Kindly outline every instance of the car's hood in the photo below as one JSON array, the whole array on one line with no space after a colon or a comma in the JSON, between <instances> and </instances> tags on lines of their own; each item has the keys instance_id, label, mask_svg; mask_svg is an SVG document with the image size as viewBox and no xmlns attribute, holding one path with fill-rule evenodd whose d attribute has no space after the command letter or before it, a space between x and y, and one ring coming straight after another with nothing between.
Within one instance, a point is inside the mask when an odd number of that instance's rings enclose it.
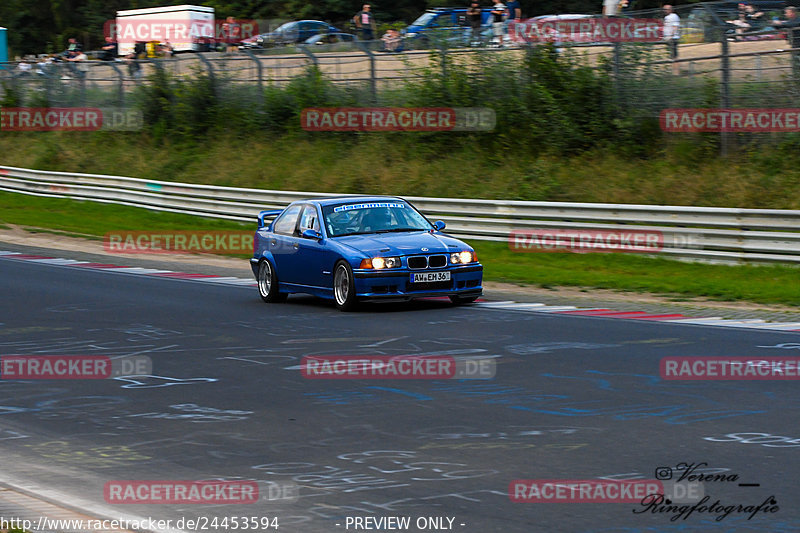
<instances>
[{"instance_id":1,"label":"car's hood","mask_svg":"<svg viewBox=\"0 0 800 533\"><path fill-rule=\"evenodd\" d=\"M433 233L427 231L405 232L357 235L338 237L336 241L357 251L362 252L371 257L378 256L396 256L422 254L447 253L461 251L466 247L461 241L440 233ZM421 248L427 248L424 252Z\"/></svg>"}]
</instances>

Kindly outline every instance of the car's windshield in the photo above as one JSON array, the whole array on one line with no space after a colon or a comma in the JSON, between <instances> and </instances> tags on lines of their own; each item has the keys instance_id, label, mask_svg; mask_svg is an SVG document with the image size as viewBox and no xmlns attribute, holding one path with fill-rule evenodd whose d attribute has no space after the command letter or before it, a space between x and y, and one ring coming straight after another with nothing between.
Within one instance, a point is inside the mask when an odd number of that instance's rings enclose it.
<instances>
[{"instance_id":1,"label":"car's windshield","mask_svg":"<svg viewBox=\"0 0 800 533\"><path fill-rule=\"evenodd\" d=\"M413 26L424 26L433 19L433 18L437 16L437 13L426 13L422 15L411 24Z\"/></svg>"},{"instance_id":2,"label":"car's windshield","mask_svg":"<svg viewBox=\"0 0 800 533\"><path fill-rule=\"evenodd\" d=\"M289 22L285 23L277 28L274 32L275 33L283 33L291 30L295 30L297 25L297 24L296 20L295 22Z\"/></svg>"},{"instance_id":3,"label":"car's windshield","mask_svg":"<svg viewBox=\"0 0 800 533\"><path fill-rule=\"evenodd\" d=\"M407 203L396 201L380 202L345 203L323 207L323 217L328 235L334 237L357 234L429 230L433 227L422 215Z\"/></svg>"}]
</instances>

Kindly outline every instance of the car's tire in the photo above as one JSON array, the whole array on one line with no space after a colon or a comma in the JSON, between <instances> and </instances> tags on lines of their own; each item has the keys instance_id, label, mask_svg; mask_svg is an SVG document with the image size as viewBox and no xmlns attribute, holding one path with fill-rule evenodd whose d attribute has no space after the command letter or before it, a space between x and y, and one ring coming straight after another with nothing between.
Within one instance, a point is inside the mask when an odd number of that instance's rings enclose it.
<instances>
[{"instance_id":1,"label":"car's tire","mask_svg":"<svg viewBox=\"0 0 800 533\"><path fill-rule=\"evenodd\" d=\"M276 303L286 301L288 294L279 292L279 286L276 274L272 265L268 260L264 259L259 262L257 278L259 294L264 302L269 303Z\"/></svg>"},{"instance_id":2,"label":"car's tire","mask_svg":"<svg viewBox=\"0 0 800 533\"><path fill-rule=\"evenodd\" d=\"M475 301L479 296L469 296L465 297L459 296L448 296L451 302L456 305L462 305L469 304Z\"/></svg>"},{"instance_id":3,"label":"car's tire","mask_svg":"<svg viewBox=\"0 0 800 533\"><path fill-rule=\"evenodd\" d=\"M357 306L357 302L353 272L351 267L348 262L341 260L335 265L333 277L333 293L336 306L340 311L353 311Z\"/></svg>"}]
</instances>

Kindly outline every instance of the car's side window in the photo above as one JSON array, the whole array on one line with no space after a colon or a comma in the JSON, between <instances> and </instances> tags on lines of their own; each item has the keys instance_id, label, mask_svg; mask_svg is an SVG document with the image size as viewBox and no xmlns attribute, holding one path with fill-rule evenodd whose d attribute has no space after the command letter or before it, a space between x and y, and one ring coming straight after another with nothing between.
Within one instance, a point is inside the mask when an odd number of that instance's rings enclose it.
<instances>
[{"instance_id":1,"label":"car's side window","mask_svg":"<svg viewBox=\"0 0 800 533\"><path fill-rule=\"evenodd\" d=\"M320 226L316 208L312 205L306 205L303 210L300 220L299 232L300 230L301 234L304 230L309 229L320 231Z\"/></svg>"},{"instance_id":2,"label":"car's side window","mask_svg":"<svg viewBox=\"0 0 800 533\"><path fill-rule=\"evenodd\" d=\"M298 215L302 206L300 205L296 205L288 208L273 224L273 232L278 234L293 235L295 230Z\"/></svg>"}]
</instances>

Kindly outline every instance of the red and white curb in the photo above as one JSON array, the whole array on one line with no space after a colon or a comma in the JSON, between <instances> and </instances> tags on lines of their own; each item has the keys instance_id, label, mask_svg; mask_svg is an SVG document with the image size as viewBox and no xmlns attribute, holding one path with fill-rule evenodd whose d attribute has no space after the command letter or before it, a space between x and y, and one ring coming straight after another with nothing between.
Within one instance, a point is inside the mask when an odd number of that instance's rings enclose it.
<instances>
[{"instance_id":1,"label":"red and white curb","mask_svg":"<svg viewBox=\"0 0 800 533\"><path fill-rule=\"evenodd\" d=\"M83 268L100 271L148 276L206 282L225 285L248 286L256 286L257 282L252 279L202 274L197 274L156 269L133 267L129 267L118 265L59 258L5 251L0 251L0 257L17 260L22 260L36 263Z\"/></svg>"},{"instance_id":2,"label":"red and white curb","mask_svg":"<svg viewBox=\"0 0 800 533\"><path fill-rule=\"evenodd\" d=\"M540 303L522 303L510 301L476 303L472 307L540 313L633 320L662 322L680 324L689 324L709 326L715 326L800 332L800 322L769 322L759 319L727 319L720 317L692 317L677 313L651 313L640 311L622 311L603 308L580 308L573 306L551 306Z\"/></svg>"},{"instance_id":3,"label":"red and white curb","mask_svg":"<svg viewBox=\"0 0 800 533\"><path fill-rule=\"evenodd\" d=\"M604 308L581 308L574 306L553 306L540 303L524 303L512 301L494 302L479 300L470 308L507 310L538 313L646 321L653 321L671 323L773 330L795 332L800 332L800 322L769 322L759 319L727 319L720 317L692 317L677 313L669 314L650 313L641 311L621 311ZM101 271L205 282L225 285L244 286L257 286L257 282L253 279L189 273L164 270L124 266L35 255L0 250L0 257L46 264L92 269Z\"/></svg>"}]
</instances>

